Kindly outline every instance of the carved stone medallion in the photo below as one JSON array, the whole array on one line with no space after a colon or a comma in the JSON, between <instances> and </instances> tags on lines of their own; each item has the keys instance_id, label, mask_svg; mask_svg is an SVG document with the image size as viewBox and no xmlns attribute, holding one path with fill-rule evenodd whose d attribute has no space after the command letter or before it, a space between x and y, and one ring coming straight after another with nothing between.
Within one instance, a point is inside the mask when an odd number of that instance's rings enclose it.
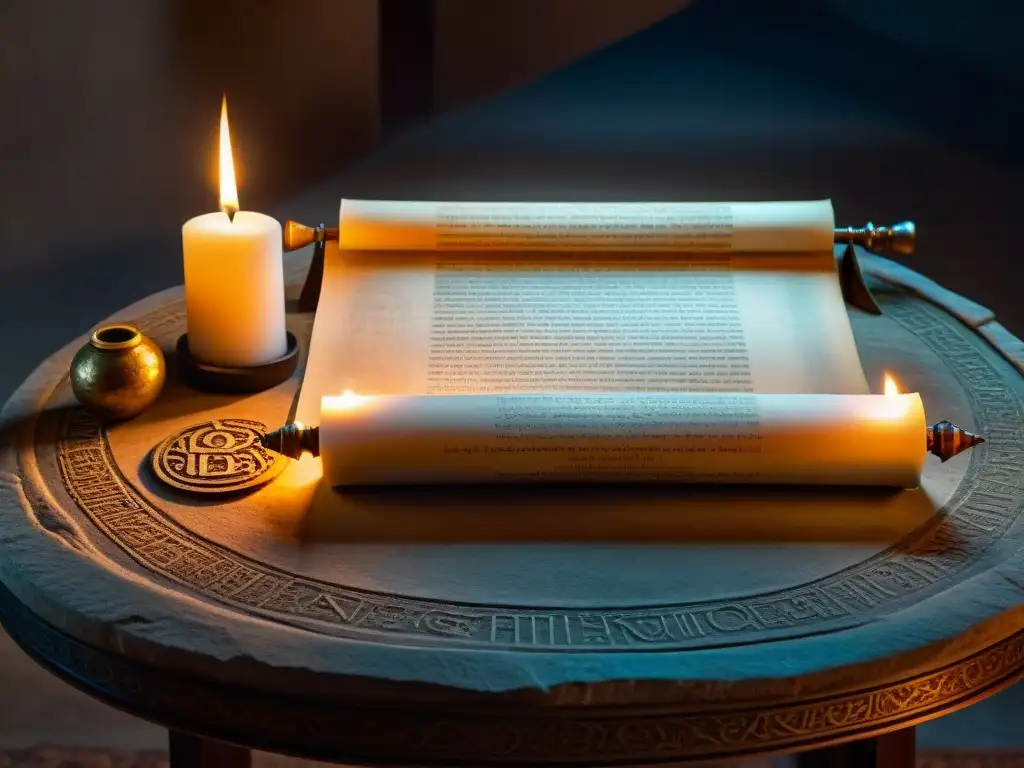
<instances>
[{"instance_id":1,"label":"carved stone medallion","mask_svg":"<svg viewBox=\"0 0 1024 768\"><path fill-rule=\"evenodd\" d=\"M265 484L274 478L284 467L285 459L265 449L259 441L265 430L265 424L245 419L219 419L192 425L170 437L154 449L151 455L151 466L158 479L172 488L194 493L211 494L231 493Z\"/></svg>"}]
</instances>

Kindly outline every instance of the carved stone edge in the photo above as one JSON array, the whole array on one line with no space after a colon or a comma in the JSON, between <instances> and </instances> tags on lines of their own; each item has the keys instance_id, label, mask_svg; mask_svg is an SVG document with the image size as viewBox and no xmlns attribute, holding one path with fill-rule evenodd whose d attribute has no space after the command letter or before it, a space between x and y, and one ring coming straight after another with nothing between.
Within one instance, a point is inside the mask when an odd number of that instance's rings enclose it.
<instances>
[{"instance_id":1,"label":"carved stone edge","mask_svg":"<svg viewBox=\"0 0 1024 768\"><path fill-rule=\"evenodd\" d=\"M971 300L954 293L928 278L894 261L858 248L859 261L865 274L898 288L909 294L921 298L938 307L984 338L998 353L1024 375L1024 343L1003 326L991 310Z\"/></svg>"},{"instance_id":2,"label":"carved stone edge","mask_svg":"<svg viewBox=\"0 0 1024 768\"><path fill-rule=\"evenodd\" d=\"M929 719L993 693L1018 679L1024 671L1024 632L1015 633L983 651L923 675L829 699L781 702L752 709L691 712L615 708L562 710L554 717L547 708L378 709L344 704L327 706L314 700L288 699L136 664L72 638L41 619L4 588L0 586L0 618L13 638L31 657L69 683L114 706L173 727L269 751L281 751L310 758L379 763L467 765L620 765L624 763L663 763L687 759L720 759L816 747L874 735Z\"/></svg>"},{"instance_id":3,"label":"carved stone edge","mask_svg":"<svg viewBox=\"0 0 1024 768\"><path fill-rule=\"evenodd\" d=\"M981 336L986 339L993 348L1005 357L1024 375L1024 342L1015 336L999 322L993 320L982 325L977 329Z\"/></svg>"},{"instance_id":4,"label":"carved stone edge","mask_svg":"<svg viewBox=\"0 0 1024 768\"><path fill-rule=\"evenodd\" d=\"M71 432L60 431L57 451L62 478L71 498L104 534L149 573L158 574L210 599L248 614L326 634L407 646L420 645L573 653L710 648L737 643L754 634L743 627L757 626L757 639L789 640L856 625L888 606L925 598L936 584L962 569L968 556L977 557L1016 522L1021 504L1021 490L1015 486L1016 501L999 515L984 510L984 524L962 529L960 535L972 534L970 551L943 528L946 519L965 507L978 483L979 457L973 455L961 486L940 514L893 547L858 564L806 584L735 600L615 610L521 609L508 606L471 606L391 595L320 582L259 563L194 536L149 504L114 465L105 434L97 421L77 410L63 420ZM886 301L890 316L925 339L961 360L965 354L987 366L971 331L942 311L909 298ZM961 553L942 565L932 548L945 546L952 541ZM1000 407L1014 406L1005 420L1022 419L1020 398L998 399ZM892 584L879 586L870 579L872 573L881 578L886 572ZM998 440L989 447L1001 456ZM79 492L78 483L88 487L85 495ZM85 466L84 478L74 467Z\"/></svg>"},{"instance_id":5,"label":"carved stone edge","mask_svg":"<svg viewBox=\"0 0 1024 768\"><path fill-rule=\"evenodd\" d=\"M922 298L939 307L968 327L974 329L995 319L993 312L989 309L940 285L931 279L897 262L879 255L867 252L858 247L859 262L864 274L875 278L900 289L905 293Z\"/></svg>"}]
</instances>

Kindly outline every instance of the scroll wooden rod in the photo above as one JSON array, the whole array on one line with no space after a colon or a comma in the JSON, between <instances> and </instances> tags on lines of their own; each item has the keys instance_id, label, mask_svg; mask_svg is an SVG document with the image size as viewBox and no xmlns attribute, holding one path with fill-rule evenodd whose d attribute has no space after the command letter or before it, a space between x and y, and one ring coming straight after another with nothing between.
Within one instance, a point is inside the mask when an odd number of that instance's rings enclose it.
<instances>
[{"instance_id":1,"label":"scroll wooden rod","mask_svg":"<svg viewBox=\"0 0 1024 768\"><path fill-rule=\"evenodd\" d=\"M834 242L838 244L850 244L859 245L872 252L881 253L889 252L904 255L913 254L916 238L916 229L913 222L906 221L890 226L876 226L869 222L864 227L852 227L838 228L834 229ZM338 228L322 225L310 226L288 219L283 226L283 247L286 252L297 250L311 244L338 240Z\"/></svg>"}]
</instances>

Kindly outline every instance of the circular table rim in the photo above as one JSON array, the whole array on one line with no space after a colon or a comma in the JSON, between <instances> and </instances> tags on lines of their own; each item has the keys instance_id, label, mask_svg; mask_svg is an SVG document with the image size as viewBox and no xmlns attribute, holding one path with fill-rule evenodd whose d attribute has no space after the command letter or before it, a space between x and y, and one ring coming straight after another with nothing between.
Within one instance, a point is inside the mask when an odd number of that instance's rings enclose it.
<instances>
[{"instance_id":1,"label":"circular table rim","mask_svg":"<svg viewBox=\"0 0 1024 768\"><path fill-rule=\"evenodd\" d=\"M988 644L982 647L990 651L997 649L1008 650L1009 658L1001 665L995 665L998 672L994 677L983 684L982 688L987 691L1006 683L1018 675L1021 668L1024 664L1024 646L1019 635L1005 635L994 640L990 636ZM129 637L132 633L133 628L129 622L118 628L125 630L127 634L122 635L119 640L111 636L104 636L100 645L105 645L110 642L114 642L129 650L140 650L144 648L146 643L146 637L137 635L133 639ZM127 313L140 311L144 308L156 306L166 303L168 299L176 298L180 291L180 287L154 295L123 310L118 316L122 316ZM45 370L47 364L43 363L33 376L29 378L8 404L9 409L18 399L19 395L23 396L33 391L33 384L39 385L39 378ZM90 642L90 638L83 636L73 636L69 634L63 634L71 642L80 644L80 649L90 649L94 652L102 654L106 652ZM16 626L11 633L20 637L19 642L23 643L36 658L40 658L51 667L55 665L52 660L46 661L46 655L37 647L33 648L32 643L25 642L23 634L19 636ZM5 568L2 580L10 586L12 582L21 587L26 587L28 591L32 592L31 577L26 582L19 579L11 579L12 574L10 568ZM896 681L897 685L901 685L905 688L913 686L929 677L927 673L923 675L912 675ZM526 680L508 680L500 682L499 689L514 691L530 681ZM6 472L2 478L4 485L24 494L19 477L10 478ZM53 357L49 361L59 360L67 356L78 342L74 342ZM836 737L836 741L855 737L866 732L865 729L855 732L851 730ZM955 707L960 705L963 696L951 698L948 704L949 707ZM33 617L43 626L48 626L47 617L42 615L37 615ZM976 664L978 659L968 654L965 658L964 665ZM867 730L876 731L886 730L889 726L882 724L875 726L869 726ZM185 657L190 656L186 649L181 649L186 651L184 658L176 660L179 663L186 660L185 667L189 666ZM64 548L63 555L74 554L73 548ZM163 668L168 672L173 671L174 662ZM23 603L25 595L18 595L13 599ZM92 693L103 697L102 691L93 688ZM140 669L145 666L145 662L137 662L135 666ZM954 665L953 669L963 671L963 665ZM64 674L74 678L74 673L65 670ZM45 604L45 600L34 604L38 607ZM631 718L639 725L636 713ZM58 616L63 607L50 616ZM10 613L5 611L7 621L10 621ZM127 663L127 654L120 659ZM955 621L951 622L951 628L956 628ZM718 756L721 752L714 752L711 756ZM432 653L428 650L425 655L429 657ZM933 716L937 713L932 713L921 716ZM283 751L294 751L294 748L288 748ZM821 744L819 740L815 739L814 744ZM788 704L796 704L795 700L791 700ZM155 589L156 585L145 585ZM165 661L173 662L169 656ZM676 755L672 758L678 760L680 756ZM791 744L784 747L788 748L795 746ZM398 687L399 691L403 686L399 683ZM470 758L476 762L480 758ZM633 758L629 758L631 762L636 762ZM967 629L964 625L959 629ZM147 654L142 653L140 659ZM248 695L252 695L253 691L249 691ZM271 693L272 697L279 693ZM61 632L54 627L54 631ZM770 747L766 743L763 747ZM46 376L47 380L53 377ZM15 588L14 592L20 591ZM128 640L127 644L123 643ZM761 749L757 751L765 751Z\"/></svg>"}]
</instances>

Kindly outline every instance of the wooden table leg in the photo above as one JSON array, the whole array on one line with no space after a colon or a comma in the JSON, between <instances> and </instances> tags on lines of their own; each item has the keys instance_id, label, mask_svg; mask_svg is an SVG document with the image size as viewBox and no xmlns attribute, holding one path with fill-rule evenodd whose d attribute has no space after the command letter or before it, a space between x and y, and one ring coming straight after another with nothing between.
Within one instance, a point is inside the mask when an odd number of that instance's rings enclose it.
<instances>
[{"instance_id":1,"label":"wooden table leg","mask_svg":"<svg viewBox=\"0 0 1024 768\"><path fill-rule=\"evenodd\" d=\"M251 753L249 749L210 740L182 732L169 731L169 768L251 768Z\"/></svg>"},{"instance_id":2,"label":"wooden table leg","mask_svg":"<svg viewBox=\"0 0 1024 768\"><path fill-rule=\"evenodd\" d=\"M915 768L916 757L915 728L910 727L872 738L807 752L796 755L796 768Z\"/></svg>"}]
</instances>

